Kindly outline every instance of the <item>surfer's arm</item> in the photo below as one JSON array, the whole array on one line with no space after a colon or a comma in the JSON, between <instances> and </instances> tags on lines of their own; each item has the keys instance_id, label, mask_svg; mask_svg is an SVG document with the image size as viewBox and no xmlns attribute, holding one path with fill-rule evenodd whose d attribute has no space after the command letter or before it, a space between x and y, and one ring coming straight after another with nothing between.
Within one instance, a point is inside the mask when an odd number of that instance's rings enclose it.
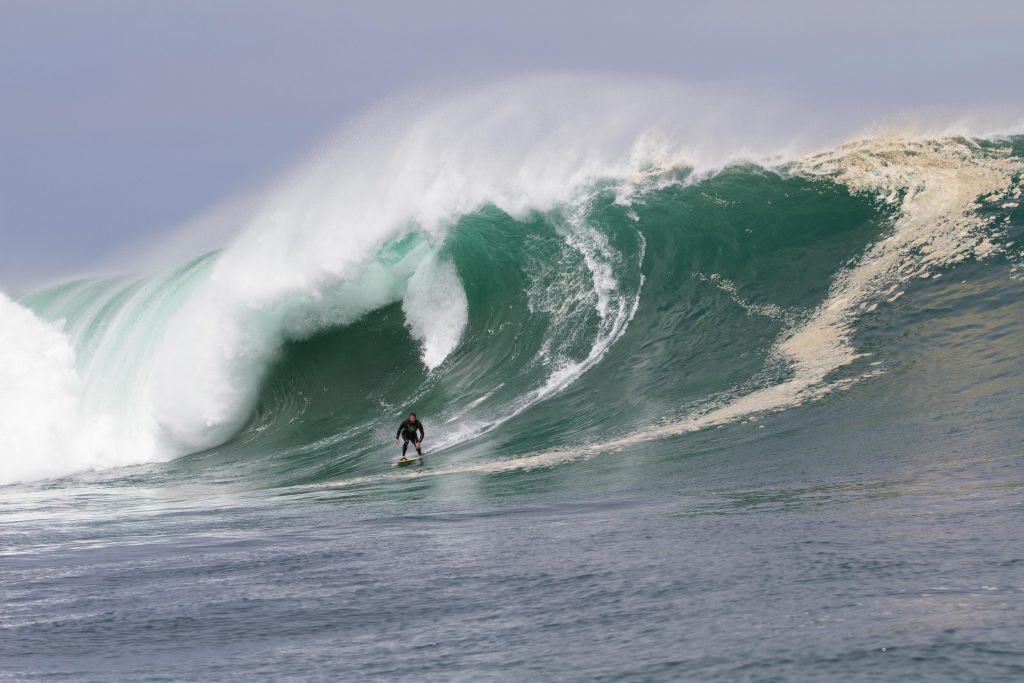
<instances>
[{"instance_id":1,"label":"surfer's arm","mask_svg":"<svg viewBox=\"0 0 1024 683\"><path fill-rule=\"evenodd\" d=\"M419 441L422 441L425 436L425 432L421 422L418 422Z\"/></svg>"},{"instance_id":2,"label":"surfer's arm","mask_svg":"<svg viewBox=\"0 0 1024 683\"><path fill-rule=\"evenodd\" d=\"M401 437L401 434L403 430L404 425L404 421L403 423L399 425L397 432L395 437L396 441Z\"/></svg>"}]
</instances>

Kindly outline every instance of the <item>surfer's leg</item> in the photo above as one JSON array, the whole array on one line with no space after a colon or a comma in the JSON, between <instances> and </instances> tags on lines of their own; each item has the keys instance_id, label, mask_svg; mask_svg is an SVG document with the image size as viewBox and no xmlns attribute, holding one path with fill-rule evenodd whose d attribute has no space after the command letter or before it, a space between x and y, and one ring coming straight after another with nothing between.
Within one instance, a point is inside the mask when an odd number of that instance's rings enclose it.
<instances>
[{"instance_id":1,"label":"surfer's leg","mask_svg":"<svg viewBox=\"0 0 1024 683\"><path fill-rule=\"evenodd\" d=\"M420 456L422 456L422 451L419 443L418 442L415 446L417 453Z\"/></svg>"},{"instance_id":2,"label":"surfer's leg","mask_svg":"<svg viewBox=\"0 0 1024 683\"><path fill-rule=\"evenodd\" d=\"M409 440L404 438L402 448L402 458L406 458L406 452L409 444Z\"/></svg>"}]
</instances>

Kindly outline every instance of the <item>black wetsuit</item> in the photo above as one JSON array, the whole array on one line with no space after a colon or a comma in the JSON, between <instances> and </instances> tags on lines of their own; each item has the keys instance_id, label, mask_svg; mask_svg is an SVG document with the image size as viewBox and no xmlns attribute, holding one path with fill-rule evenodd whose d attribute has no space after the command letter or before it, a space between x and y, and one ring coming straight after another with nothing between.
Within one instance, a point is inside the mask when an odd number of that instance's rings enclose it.
<instances>
[{"instance_id":1,"label":"black wetsuit","mask_svg":"<svg viewBox=\"0 0 1024 683\"><path fill-rule=\"evenodd\" d=\"M421 421L410 422L407 418L400 425L396 434L396 438L403 438L402 453L402 457L405 457L409 442L413 441L414 445L419 443L423 440L425 433ZM416 446L417 453L422 457L422 452L419 446Z\"/></svg>"}]
</instances>

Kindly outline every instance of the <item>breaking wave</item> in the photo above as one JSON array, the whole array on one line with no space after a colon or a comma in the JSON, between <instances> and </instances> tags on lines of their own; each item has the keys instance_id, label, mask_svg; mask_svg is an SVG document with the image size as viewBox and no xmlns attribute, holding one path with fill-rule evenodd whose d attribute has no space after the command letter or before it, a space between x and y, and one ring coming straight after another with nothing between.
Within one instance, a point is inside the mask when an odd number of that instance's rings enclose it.
<instances>
[{"instance_id":1,"label":"breaking wave","mask_svg":"<svg viewBox=\"0 0 1024 683\"><path fill-rule=\"evenodd\" d=\"M795 406L880 372L855 339L858 322L894 301L910 281L939 277L965 260L1021 261L1014 239L1024 166L1021 137L991 140L955 135L875 135L801 155L791 137L780 143L763 125L744 125L740 106L697 93L638 86L612 88L557 80L505 85L400 115L377 111L346 129L321 153L270 191L226 246L159 274L67 282L0 304L0 484L187 456L270 472L275 482L320 486L393 476L379 453L399 415L414 407L426 420L430 450L451 457L419 475L551 466Z\"/></svg>"}]
</instances>

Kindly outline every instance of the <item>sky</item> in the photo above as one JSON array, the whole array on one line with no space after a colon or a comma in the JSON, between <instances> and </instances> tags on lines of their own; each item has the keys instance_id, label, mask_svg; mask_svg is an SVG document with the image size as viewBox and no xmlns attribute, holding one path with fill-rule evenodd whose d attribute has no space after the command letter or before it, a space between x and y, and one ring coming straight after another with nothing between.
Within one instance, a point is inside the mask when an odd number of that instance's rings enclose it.
<instances>
[{"instance_id":1,"label":"sky","mask_svg":"<svg viewBox=\"0 0 1024 683\"><path fill-rule=\"evenodd\" d=\"M565 70L660 77L754 94L771 93L807 111L879 116L935 107L985 108L1024 116L1024 4L1018 1L924 2L905 0L849 2L625 1L445 0L410 2L215 0L167 2L1 0L0 5L0 290L14 294L85 271L111 257L163 239L188 221L267 182L304 157L343 122L386 99L426 84L485 83L512 76Z\"/></svg>"}]
</instances>

